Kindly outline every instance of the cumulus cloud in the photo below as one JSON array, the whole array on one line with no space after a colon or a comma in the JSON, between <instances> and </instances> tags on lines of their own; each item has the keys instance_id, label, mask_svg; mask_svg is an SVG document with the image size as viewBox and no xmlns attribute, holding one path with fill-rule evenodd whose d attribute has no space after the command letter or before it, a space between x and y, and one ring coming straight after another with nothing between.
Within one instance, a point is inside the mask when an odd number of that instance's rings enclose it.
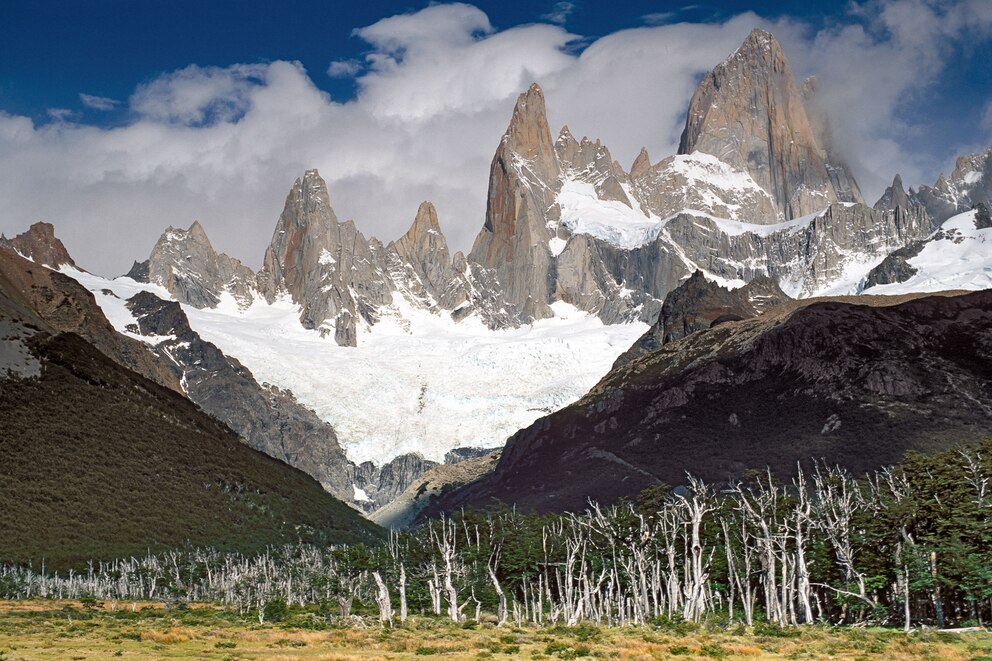
<instances>
[{"instance_id":1,"label":"cumulus cloud","mask_svg":"<svg viewBox=\"0 0 992 661\"><path fill-rule=\"evenodd\" d=\"M120 102L112 98L80 93L79 96L83 105L88 108L101 111L108 111L113 109L118 106Z\"/></svg>"},{"instance_id":2,"label":"cumulus cloud","mask_svg":"<svg viewBox=\"0 0 992 661\"><path fill-rule=\"evenodd\" d=\"M388 242L408 229L421 200L433 200L453 249L467 250L484 219L489 165L518 95L534 80L543 86L554 130L567 122L574 134L600 138L626 166L644 145L656 162L676 150L689 97L702 74L732 52L755 25L771 29L782 41L799 74L817 73L838 134L852 136L844 146L863 183L877 176L886 185L897 169L912 183L914 172L931 175L900 138L906 127L898 112L908 93L938 76L948 52L927 39L950 41L983 34L982 3L939 7L918 1L913 12L886 2L862 6L850 22L815 32L802 23L781 19L771 23L749 12L719 23L647 26L603 36L576 53L578 36L548 22L495 31L484 11L467 4L433 5L418 12L389 17L354 32L368 44L354 100L339 104L319 89L299 63L281 61L224 67L189 67L163 75L136 89L127 102L132 122L112 129L59 121L36 126L27 118L0 113L0 229L11 235L39 219L52 220L81 265L109 275L124 272L132 259L144 259L164 227L201 221L216 247L257 268L289 188L305 168L317 167L328 182L332 203L341 219L353 218L364 232Z\"/></svg>"},{"instance_id":3,"label":"cumulus cloud","mask_svg":"<svg viewBox=\"0 0 992 661\"><path fill-rule=\"evenodd\" d=\"M333 60L329 65L327 73L331 78L346 78L353 77L363 69L360 61L353 59Z\"/></svg>"}]
</instances>

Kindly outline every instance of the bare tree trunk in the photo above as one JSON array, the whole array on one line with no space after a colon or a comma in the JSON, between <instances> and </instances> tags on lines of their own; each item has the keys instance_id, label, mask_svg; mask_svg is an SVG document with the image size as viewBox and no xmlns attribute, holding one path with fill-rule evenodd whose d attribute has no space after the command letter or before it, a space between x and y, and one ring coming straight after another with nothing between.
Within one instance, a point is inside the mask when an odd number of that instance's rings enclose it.
<instances>
[{"instance_id":1,"label":"bare tree trunk","mask_svg":"<svg viewBox=\"0 0 992 661\"><path fill-rule=\"evenodd\" d=\"M380 621L388 626L392 626L392 608L387 586L378 571L373 571L372 575L377 586L376 602L379 609Z\"/></svg>"}]
</instances>

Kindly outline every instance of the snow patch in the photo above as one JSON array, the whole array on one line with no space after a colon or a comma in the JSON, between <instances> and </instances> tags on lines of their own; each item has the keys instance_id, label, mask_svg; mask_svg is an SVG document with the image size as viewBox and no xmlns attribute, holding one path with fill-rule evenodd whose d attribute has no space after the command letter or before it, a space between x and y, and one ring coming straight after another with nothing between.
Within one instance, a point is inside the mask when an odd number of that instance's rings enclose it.
<instances>
[{"instance_id":1,"label":"snow patch","mask_svg":"<svg viewBox=\"0 0 992 661\"><path fill-rule=\"evenodd\" d=\"M949 290L980 290L992 287L992 228L976 229L975 222L976 211L972 210L949 218L931 237L918 255L908 260L909 264L917 270L916 274L904 282L872 287L864 292L872 294L900 294L912 292L933 292Z\"/></svg>"},{"instance_id":2,"label":"snow patch","mask_svg":"<svg viewBox=\"0 0 992 661\"><path fill-rule=\"evenodd\" d=\"M634 209L621 202L600 199L593 184L573 179L565 179L562 184L556 200L561 210L561 223L574 233L587 234L622 248L630 250L644 245L656 239L662 228L661 220L653 215L646 215L639 208Z\"/></svg>"}]
</instances>

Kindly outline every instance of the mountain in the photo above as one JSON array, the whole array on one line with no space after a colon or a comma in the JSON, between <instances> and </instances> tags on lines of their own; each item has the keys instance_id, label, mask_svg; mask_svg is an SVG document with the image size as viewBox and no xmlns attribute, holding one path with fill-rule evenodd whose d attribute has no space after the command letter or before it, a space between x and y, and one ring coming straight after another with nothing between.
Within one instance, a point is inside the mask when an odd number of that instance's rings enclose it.
<instances>
[{"instance_id":1,"label":"mountain","mask_svg":"<svg viewBox=\"0 0 992 661\"><path fill-rule=\"evenodd\" d=\"M959 157L949 179L942 172L934 186L921 186L915 192L911 189L910 194L914 203L924 207L938 225L952 216L965 212L980 203L992 206L992 145L983 151Z\"/></svg>"},{"instance_id":2,"label":"mountain","mask_svg":"<svg viewBox=\"0 0 992 661\"><path fill-rule=\"evenodd\" d=\"M226 356L227 375L250 374L252 396L208 396L209 384L189 395L229 422L256 446L309 471L330 488L373 509L394 497L456 447L498 448L514 432L581 397L639 337L627 360L683 333L765 312L772 301L862 292L875 268L930 237L936 229L927 205L898 181L874 208L864 204L856 181L839 154L813 78L797 85L784 51L772 35L757 29L723 62L702 79L690 103L679 152L654 163L643 149L627 171L600 140L550 129L544 93L536 83L519 95L491 163L486 214L469 254L451 253L433 204L422 202L407 233L389 242L363 234L354 222L338 220L328 187L316 170L308 170L292 184L257 274L232 257L216 253L199 222L186 229L167 228L147 261L137 264L127 278L110 281L79 275L121 331L180 358L180 372L196 374L198 352L165 339L180 334L146 335L125 303L142 289L179 303L191 332ZM667 296L688 280L708 307L687 315L688 308L663 309ZM977 190L979 158L960 166L955 186ZM276 393L300 406L296 413L255 412ZM704 283L737 291L723 295Z\"/></svg>"},{"instance_id":3,"label":"mountain","mask_svg":"<svg viewBox=\"0 0 992 661\"><path fill-rule=\"evenodd\" d=\"M616 368L578 402L544 418L511 437L494 472L462 488L441 496L428 512L483 506L495 500L543 511L582 508L589 496L605 503L660 483L681 484L687 471L710 481L723 481L767 466L786 476L798 462L819 459L859 472L898 461L907 450L932 451L986 436L992 416L992 291L952 296L861 297L785 302L754 318L723 323L693 333Z\"/></svg>"},{"instance_id":4,"label":"mountain","mask_svg":"<svg viewBox=\"0 0 992 661\"><path fill-rule=\"evenodd\" d=\"M825 152L817 142L803 95L794 80L789 63L778 41L768 32L756 28L734 54L712 70L699 85L691 100L678 154L706 153L716 157L738 171L745 172L773 199L779 217L754 217L750 222L774 222L806 216L836 202L863 202L858 187L841 187L831 175Z\"/></svg>"},{"instance_id":5,"label":"mountain","mask_svg":"<svg viewBox=\"0 0 992 661\"><path fill-rule=\"evenodd\" d=\"M92 296L72 279L53 272L10 251L0 249L0 367L0 437L4 478L0 485L0 561L41 564L57 568L77 565L88 559L136 555L190 543L251 552L269 545L303 539L320 543L374 541L382 531L324 491L317 482L300 471L248 447L231 430L204 413L180 393L159 385L117 362L80 333L94 337L102 315ZM79 333L60 329L65 318L33 303L54 296L80 320Z\"/></svg>"},{"instance_id":6,"label":"mountain","mask_svg":"<svg viewBox=\"0 0 992 661\"><path fill-rule=\"evenodd\" d=\"M774 280L765 276L759 276L744 286L736 289L728 289L706 279L701 271L697 271L666 297L657 321L614 364L614 369L658 349L664 344L680 339L694 332L714 327L719 324L754 317L791 299L780 289Z\"/></svg>"},{"instance_id":7,"label":"mountain","mask_svg":"<svg viewBox=\"0 0 992 661\"><path fill-rule=\"evenodd\" d=\"M27 231L9 240L0 233L0 248L7 248L37 263L56 269L64 265L75 266L74 262L63 244L55 235L54 227L51 223L36 222Z\"/></svg>"}]
</instances>

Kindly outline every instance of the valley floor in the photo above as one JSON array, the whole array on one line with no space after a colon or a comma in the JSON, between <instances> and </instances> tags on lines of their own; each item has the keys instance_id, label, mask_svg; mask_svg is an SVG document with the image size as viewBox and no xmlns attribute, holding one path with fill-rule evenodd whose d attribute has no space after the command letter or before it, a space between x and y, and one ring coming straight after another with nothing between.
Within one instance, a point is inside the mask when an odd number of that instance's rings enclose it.
<instances>
[{"instance_id":1,"label":"valley floor","mask_svg":"<svg viewBox=\"0 0 992 661\"><path fill-rule=\"evenodd\" d=\"M427 657L458 659L517 658L550 659L606 658L629 659L699 658L732 659L923 659L975 661L992 659L992 632L914 632L908 635L896 630L853 628L702 628L684 624L629 629L610 629L591 627L494 627L488 623L469 629L431 618L411 617L404 626L386 630L357 620L349 627L338 626L315 611L289 611L281 622L259 624L256 618L244 619L234 611L198 604L189 609L169 609L160 603L104 602L85 604L75 601L30 600L0 603L0 659L68 659L151 658L258 659L408 659Z\"/></svg>"}]
</instances>

